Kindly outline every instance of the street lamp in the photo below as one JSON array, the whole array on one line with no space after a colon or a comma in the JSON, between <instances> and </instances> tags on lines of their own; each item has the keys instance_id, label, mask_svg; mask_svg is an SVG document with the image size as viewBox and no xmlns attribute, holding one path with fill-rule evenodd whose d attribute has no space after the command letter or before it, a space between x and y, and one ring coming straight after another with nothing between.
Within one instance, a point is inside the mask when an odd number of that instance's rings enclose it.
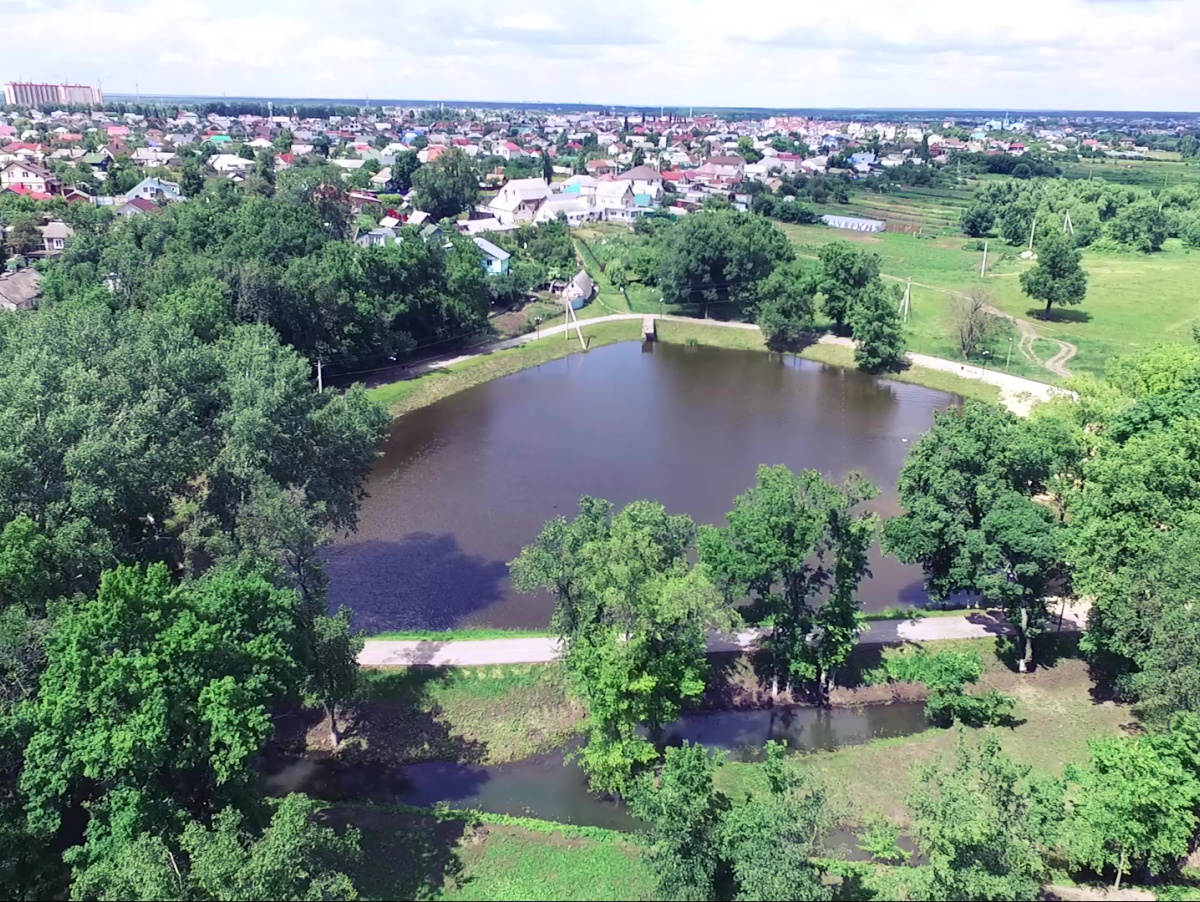
<instances>
[{"instance_id":1,"label":"street lamp","mask_svg":"<svg viewBox=\"0 0 1200 902\"><path fill-rule=\"evenodd\" d=\"M535 325L537 332L537 338L540 339L540 323L542 322L542 318L540 315L534 317Z\"/></svg>"},{"instance_id":2,"label":"street lamp","mask_svg":"<svg viewBox=\"0 0 1200 902\"><path fill-rule=\"evenodd\" d=\"M987 358L990 352L985 349L980 352L983 358L983 371L986 372Z\"/></svg>"},{"instance_id":3,"label":"street lamp","mask_svg":"<svg viewBox=\"0 0 1200 902\"><path fill-rule=\"evenodd\" d=\"M1008 372L1011 361L1011 356L1013 345L1014 338L1010 335L1008 353L1007 355L1005 371Z\"/></svg>"}]
</instances>

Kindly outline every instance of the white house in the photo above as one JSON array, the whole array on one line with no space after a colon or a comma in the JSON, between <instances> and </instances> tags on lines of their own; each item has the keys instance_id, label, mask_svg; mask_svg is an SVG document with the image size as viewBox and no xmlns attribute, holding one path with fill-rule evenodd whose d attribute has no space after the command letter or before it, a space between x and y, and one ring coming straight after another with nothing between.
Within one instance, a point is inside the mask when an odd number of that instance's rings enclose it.
<instances>
[{"instance_id":1,"label":"white house","mask_svg":"<svg viewBox=\"0 0 1200 902\"><path fill-rule=\"evenodd\" d=\"M215 155L209 159L209 163L215 172L228 175L244 174L254 167L255 161L245 159L234 154L222 154Z\"/></svg>"},{"instance_id":2,"label":"white house","mask_svg":"<svg viewBox=\"0 0 1200 902\"><path fill-rule=\"evenodd\" d=\"M627 181L613 181L598 183L594 201L596 206L601 212L604 219L609 221L632 222L638 214L638 209L635 202L632 183Z\"/></svg>"},{"instance_id":3,"label":"white house","mask_svg":"<svg viewBox=\"0 0 1200 902\"><path fill-rule=\"evenodd\" d=\"M164 197L170 201L182 200L183 196L180 184L153 177L147 177L140 182L125 195L127 201L138 198L154 202L159 197Z\"/></svg>"},{"instance_id":4,"label":"white house","mask_svg":"<svg viewBox=\"0 0 1200 902\"><path fill-rule=\"evenodd\" d=\"M654 203L660 202L663 191L663 180L661 174L656 170L646 165L639 165L617 176L618 181L631 182L634 195L649 196Z\"/></svg>"},{"instance_id":5,"label":"white house","mask_svg":"<svg viewBox=\"0 0 1200 902\"><path fill-rule=\"evenodd\" d=\"M53 173L35 164L26 162L12 162L0 169L0 188L5 188L16 185L22 185L31 191L41 193L52 193L58 186L58 179Z\"/></svg>"},{"instance_id":6,"label":"white house","mask_svg":"<svg viewBox=\"0 0 1200 902\"><path fill-rule=\"evenodd\" d=\"M560 215L566 218L568 225L574 227L590 220L599 220L603 215L603 209L596 207L594 197L573 193L551 194L538 209L534 220L536 224L555 220Z\"/></svg>"},{"instance_id":7,"label":"white house","mask_svg":"<svg viewBox=\"0 0 1200 902\"><path fill-rule=\"evenodd\" d=\"M502 223L519 222L532 222L539 208L551 194L550 188L542 178L513 179L506 183L498 194L487 206L486 210Z\"/></svg>"}]
</instances>

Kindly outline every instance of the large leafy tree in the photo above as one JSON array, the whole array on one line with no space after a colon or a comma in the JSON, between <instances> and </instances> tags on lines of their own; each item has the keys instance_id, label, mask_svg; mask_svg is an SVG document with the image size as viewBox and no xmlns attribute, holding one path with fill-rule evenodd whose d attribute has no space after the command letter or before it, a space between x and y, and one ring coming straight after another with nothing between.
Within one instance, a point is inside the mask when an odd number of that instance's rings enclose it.
<instances>
[{"instance_id":1,"label":"large leafy tree","mask_svg":"<svg viewBox=\"0 0 1200 902\"><path fill-rule=\"evenodd\" d=\"M710 755L704 747L687 744L677 749L667 749L659 775L642 775L630 800L631 809L651 826L644 837L658 879L659 898L701 900L830 899L831 892L815 859L823 852L821 844L838 817L823 787L793 763L784 760L785 746L769 741L763 771L767 784L765 793L747 796L740 805L732 805L730 799L714 788L714 776L724 760Z\"/></svg>"},{"instance_id":2,"label":"large leafy tree","mask_svg":"<svg viewBox=\"0 0 1200 902\"><path fill-rule=\"evenodd\" d=\"M178 808L203 817L222 803L244 801L253 788L250 763L272 731L270 706L298 691L302 654L296 595L273 586L261 574L222 569L194 582L173 585L165 566L121 567L105 575L96 598L64 613L46 643L47 666L28 714L31 735L25 751L21 783L33 829L48 833L58 830L63 812L121 789L141 794L154 824L168 822Z\"/></svg>"},{"instance_id":3,"label":"large leafy tree","mask_svg":"<svg viewBox=\"0 0 1200 902\"><path fill-rule=\"evenodd\" d=\"M815 330L815 299L820 277L820 271L805 261L794 261L780 266L758 284L756 291L756 320L770 348L782 349L796 346L804 337Z\"/></svg>"},{"instance_id":4,"label":"large leafy tree","mask_svg":"<svg viewBox=\"0 0 1200 902\"><path fill-rule=\"evenodd\" d=\"M420 167L411 175L412 185L416 192L416 206L427 212L436 220L454 216L472 209L477 201L479 177L470 160L460 149L451 149L440 156L433 162Z\"/></svg>"},{"instance_id":5,"label":"large leafy tree","mask_svg":"<svg viewBox=\"0 0 1200 902\"><path fill-rule=\"evenodd\" d=\"M766 218L726 209L686 218L667 232L659 265L658 279L666 302L691 305L730 303L736 312L754 301L760 281L765 279L780 265L793 260L794 253L785 235Z\"/></svg>"},{"instance_id":6,"label":"large leafy tree","mask_svg":"<svg viewBox=\"0 0 1200 902\"><path fill-rule=\"evenodd\" d=\"M1017 766L1002 754L995 736L986 736L974 750L961 734L950 766L940 761L919 768L916 785L907 800L912 816L914 833L922 850L928 857L926 899L1033 900L1040 898L1040 882L1045 870L1040 848L1052 837L1061 814L1061 789L1051 784L1039 784L1033 793L1025 782L1030 769Z\"/></svg>"},{"instance_id":7,"label":"large leafy tree","mask_svg":"<svg viewBox=\"0 0 1200 902\"><path fill-rule=\"evenodd\" d=\"M345 870L361 859L358 833L352 828L342 835L313 821L320 804L295 793L280 801L268 825L260 832L253 830L239 810L226 808L214 815L210 827L199 821L188 821L177 838L152 831L132 833L128 822L120 821L71 855L73 867L72 897L79 899L178 900L241 899L311 900L324 899L357 899L357 891Z\"/></svg>"},{"instance_id":8,"label":"large leafy tree","mask_svg":"<svg viewBox=\"0 0 1200 902\"><path fill-rule=\"evenodd\" d=\"M855 342L854 360L860 369L873 373L898 370L904 365L904 336L899 310L899 298L898 286L887 287L877 278L867 285L859 294L849 312L848 319Z\"/></svg>"},{"instance_id":9,"label":"large leafy tree","mask_svg":"<svg viewBox=\"0 0 1200 902\"><path fill-rule=\"evenodd\" d=\"M762 642L772 661L775 689L798 680L815 682L823 692L830 687L834 670L844 662L854 644L862 618L856 587L867 572L867 555L878 521L874 515L854 513L855 505L876 495L876 489L856 474L841 485L830 484L815 471L806 469L795 475L784 466L762 467L758 471L755 486L736 499L734 509L727 514L728 527L704 527L700 540L700 559L731 603L751 595L759 617L770 621L772 629ZM826 598L819 606L815 603L823 592Z\"/></svg>"},{"instance_id":10,"label":"large leafy tree","mask_svg":"<svg viewBox=\"0 0 1200 902\"><path fill-rule=\"evenodd\" d=\"M1134 867L1146 865L1160 871L1173 871L1178 860L1187 855L1197 824L1196 804L1200 799L1200 781L1176 756L1148 739L1123 737L1094 740L1090 747L1090 761L1088 767L1068 767L1068 780L1078 785L1063 833L1068 854L1073 862L1099 870L1111 867L1116 872L1114 887L1119 889L1122 878Z\"/></svg>"},{"instance_id":11,"label":"large leafy tree","mask_svg":"<svg viewBox=\"0 0 1200 902\"><path fill-rule=\"evenodd\" d=\"M1048 317L1052 306L1071 306L1080 304L1085 298L1087 287L1087 274L1081 266L1081 253L1070 236L1057 231L1050 231L1037 244L1038 259L1034 267L1020 274L1021 290L1032 299L1044 302L1045 306L1044 316Z\"/></svg>"},{"instance_id":12,"label":"large leafy tree","mask_svg":"<svg viewBox=\"0 0 1200 902\"><path fill-rule=\"evenodd\" d=\"M962 407L935 414L934 427L916 443L903 467L898 485L903 514L884 524L883 549L906 563L919 563L924 570L926 589L936 602L960 592L977 593L1002 607L1017 630L1022 670L1032 659L1031 640L1047 617L1043 590L1059 556L1053 514L1031 499L1055 470L1055 442L1048 429L1037 429L997 407L969 401Z\"/></svg>"},{"instance_id":13,"label":"large leafy tree","mask_svg":"<svg viewBox=\"0 0 1200 902\"><path fill-rule=\"evenodd\" d=\"M566 648L565 661L575 689L588 705L591 737L582 757L594 788L611 792L625 789L632 771L656 758L655 748L637 732L644 725L655 742L660 738L662 726L676 719L686 701L702 693L706 668L704 627L720 623L720 599L701 569L690 566L686 557L695 540L695 526L686 515L669 516L661 505L647 501L634 502L614 515L606 502L586 497L580 501L581 515L569 523L561 518L549 522L538 537L511 565L514 585L523 592L547 588L555 594L554 624Z\"/></svg>"},{"instance_id":14,"label":"large leafy tree","mask_svg":"<svg viewBox=\"0 0 1200 902\"><path fill-rule=\"evenodd\" d=\"M822 274L820 289L823 296L822 311L833 321L838 332L843 332L850 319L851 311L865 289L879 278L880 261L878 256L870 252L861 250L849 242L840 239L825 245L819 252Z\"/></svg>"}]
</instances>

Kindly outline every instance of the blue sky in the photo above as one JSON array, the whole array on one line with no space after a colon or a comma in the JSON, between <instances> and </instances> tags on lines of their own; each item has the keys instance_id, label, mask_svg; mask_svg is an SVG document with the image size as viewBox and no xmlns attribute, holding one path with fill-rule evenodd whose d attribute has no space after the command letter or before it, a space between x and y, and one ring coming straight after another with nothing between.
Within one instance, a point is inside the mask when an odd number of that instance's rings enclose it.
<instances>
[{"instance_id":1,"label":"blue sky","mask_svg":"<svg viewBox=\"0 0 1200 902\"><path fill-rule=\"evenodd\" d=\"M655 105L1055 108L1194 110L1200 108L1200 0L861 0L753 0L522 0L374 0L0 0L0 80L103 82L105 91L155 93L503 100Z\"/></svg>"}]
</instances>

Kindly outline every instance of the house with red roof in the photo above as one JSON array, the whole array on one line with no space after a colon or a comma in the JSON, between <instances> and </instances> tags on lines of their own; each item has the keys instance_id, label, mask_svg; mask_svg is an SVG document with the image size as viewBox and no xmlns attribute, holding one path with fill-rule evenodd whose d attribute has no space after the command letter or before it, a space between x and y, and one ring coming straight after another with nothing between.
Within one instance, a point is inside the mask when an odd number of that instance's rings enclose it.
<instances>
[{"instance_id":1,"label":"house with red roof","mask_svg":"<svg viewBox=\"0 0 1200 902\"><path fill-rule=\"evenodd\" d=\"M0 188L12 189L18 187L33 193L48 196L58 191L60 181L53 173L35 164L23 161L14 161L0 169ZM18 190L17 193L26 194L25 190Z\"/></svg>"},{"instance_id":2,"label":"house with red roof","mask_svg":"<svg viewBox=\"0 0 1200 902\"><path fill-rule=\"evenodd\" d=\"M112 138L119 138L128 137L130 133L130 130L128 126L118 125L111 125L106 127L107 134Z\"/></svg>"},{"instance_id":3,"label":"house with red roof","mask_svg":"<svg viewBox=\"0 0 1200 902\"><path fill-rule=\"evenodd\" d=\"M517 160L526 158L530 155L518 145L511 141L505 141L496 146L494 153L506 160Z\"/></svg>"}]
</instances>

